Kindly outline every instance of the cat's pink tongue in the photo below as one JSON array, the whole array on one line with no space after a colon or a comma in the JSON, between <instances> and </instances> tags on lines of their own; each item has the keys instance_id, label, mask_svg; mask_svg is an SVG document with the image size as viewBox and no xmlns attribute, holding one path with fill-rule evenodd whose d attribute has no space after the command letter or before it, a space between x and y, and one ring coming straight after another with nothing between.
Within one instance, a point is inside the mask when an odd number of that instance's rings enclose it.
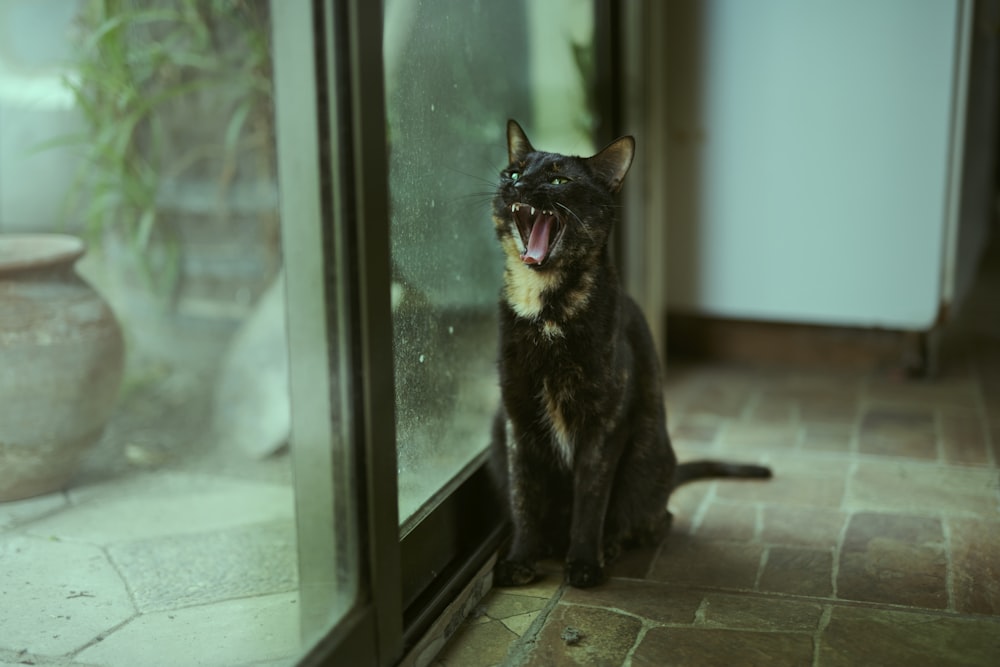
<instances>
[{"instance_id":1,"label":"cat's pink tongue","mask_svg":"<svg viewBox=\"0 0 1000 667\"><path fill-rule=\"evenodd\" d=\"M554 217L549 215L540 215L533 224L527 248L525 252L522 256L522 260L525 264L536 265L541 264L545 259L548 253L551 230L554 221Z\"/></svg>"}]
</instances>

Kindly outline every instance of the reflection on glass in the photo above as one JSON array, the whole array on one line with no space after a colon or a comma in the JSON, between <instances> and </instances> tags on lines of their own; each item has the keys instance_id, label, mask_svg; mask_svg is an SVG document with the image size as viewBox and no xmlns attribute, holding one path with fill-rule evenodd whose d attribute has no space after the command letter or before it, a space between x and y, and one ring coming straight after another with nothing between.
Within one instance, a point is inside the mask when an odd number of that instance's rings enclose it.
<instances>
[{"instance_id":1,"label":"reflection on glass","mask_svg":"<svg viewBox=\"0 0 1000 667\"><path fill-rule=\"evenodd\" d=\"M0 660L27 661L35 656L91 664L236 664L293 659L300 654L298 539L289 455L289 360L276 175L274 92L271 57L272 18L267 1L224 3L187 0L42 3L12 0L0 4L0 125L0 194L19 193L17 216L0 207L0 232L68 231L87 239L88 251L76 268L110 303L124 332L127 352L123 383L107 427L65 491L0 504L0 629ZM78 179L30 177L38 164L80 164ZM302 294L321 318L326 296L314 291ZM51 204L66 195L68 219L61 227ZM317 408L328 420L337 387L326 387L328 404ZM290 329L295 355L312 354L314 348L296 346L296 329Z\"/></svg>"},{"instance_id":2,"label":"reflection on glass","mask_svg":"<svg viewBox=\"0 0 1000 667\"><path fill-rule=\"evenodd\" d=\"M495 309L503 264L489 217L489 203L499 170L506 165L504 129L508 116L524 121L540 144L582 153L589 151L592 122L584 93L591 76L592 3L568 0L554 2L456 3L443 0L391 0L385 4L385 58L389 137L393 298L400 519L405 525L433 507L436 495L465 470L487 445L490 419L498 399L495 365Z\"/></svg>"}]
</instances>

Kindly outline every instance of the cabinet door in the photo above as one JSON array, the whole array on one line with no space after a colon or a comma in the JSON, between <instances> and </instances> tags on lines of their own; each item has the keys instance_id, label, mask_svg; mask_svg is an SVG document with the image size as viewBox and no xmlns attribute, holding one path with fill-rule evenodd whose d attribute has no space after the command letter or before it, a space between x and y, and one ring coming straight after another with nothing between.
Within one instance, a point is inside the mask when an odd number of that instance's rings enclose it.
<instances>
[{"instance_id":1,"label":"cabinet door","mask_svg":"<svg viewBox=\"0 0 1000 667\"><path fill-rule=\"evenodd\" d=\"M877 3L777 0L749 3L736 0L671 3L668 20L668 84L670 88L669 277L671 307L715 316L913 329L927 328L935 321L940 303L945 223L952 167L953 115L960 50L960 2L889 0Z\"/></svg>"}]
</instances>

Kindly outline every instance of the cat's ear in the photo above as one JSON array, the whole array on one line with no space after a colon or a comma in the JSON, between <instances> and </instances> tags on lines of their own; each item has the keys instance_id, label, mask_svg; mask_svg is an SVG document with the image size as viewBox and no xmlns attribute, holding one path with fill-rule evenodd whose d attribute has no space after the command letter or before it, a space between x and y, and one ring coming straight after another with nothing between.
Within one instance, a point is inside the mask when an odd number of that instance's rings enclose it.
<instances>
[{"instance_id":1,"label":"cat's ear","mask_svg":"<svg viewBox=\"0 0 1000 667\"><path fill-rule=\"evenodd\" d=\"M520 125L514 119L509 119L507 125L508 157L511 164L522 161L527 154L535 151Z\"/></svg>"},{"instance_id":2,"label":"cat's ear","mask_svg":"<svg viewBox=\"0 0 1000 667\"><path fill-rule=\"evenodd\" d=\"M621 188L624 179L631 165L635 150L635 139L631 136L624 136L612 142L595 155L587 159L588 166L607 184L611 192L618 192Z\"/></svg>"}]
</instances>

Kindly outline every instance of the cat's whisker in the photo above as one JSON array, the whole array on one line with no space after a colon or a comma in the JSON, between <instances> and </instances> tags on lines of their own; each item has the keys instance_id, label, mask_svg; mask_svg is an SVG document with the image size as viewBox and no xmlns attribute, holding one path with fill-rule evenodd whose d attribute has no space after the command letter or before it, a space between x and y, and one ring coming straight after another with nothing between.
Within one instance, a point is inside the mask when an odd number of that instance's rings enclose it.
<instances>
[{"instance_id":1,"label":"cat's whisker","mask_svg":"<svg viewBox=\"0 0 1000 667\"><path fill-rule=\"evenodd\" d=\"M477 208L481 207L488 210L492 207L492 201L496 192L473 192L452 197L448 199L448 203L456 203L463 204L470 203Z\"/></svg>"},{"instance_id":2,"label":"cat's whisker","mask_svg":"<svg viewBox=\"0 0 1000 667\"><path fill-rule=\"evenodd\" d=\"M495 178L490 178L480 175L471 173L450 167L444 167L449 171L491 186L495 186ZM501 170L497 169L492 171L492 173L497 173Z\"/></svg>"},{"instance_id":3,"label":"cat's whisker","mask_svg":"<svg viewBox=\"0 0 1000 667\"><path fill-rule=\"evenodd\" d=\"M576 219L580 226L586 233L592 242L594 239L593 232L583 221L578 215L567 206L559 202L555 202L555 205L561 208L574 218Z\"/></svg>"}]
</instances>

